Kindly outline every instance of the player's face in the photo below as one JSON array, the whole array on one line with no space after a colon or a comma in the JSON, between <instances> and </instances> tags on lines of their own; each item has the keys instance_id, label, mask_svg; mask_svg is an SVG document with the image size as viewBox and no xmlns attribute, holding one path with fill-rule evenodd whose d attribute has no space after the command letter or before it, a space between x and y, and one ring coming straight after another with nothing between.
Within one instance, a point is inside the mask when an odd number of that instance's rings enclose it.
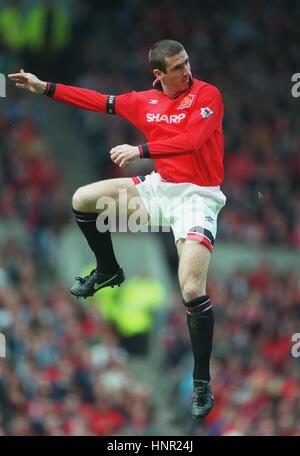
<instances>
[{"instance_id":1,"label":"player's face","mask_svg":"<svg viewBox=\"0 0 300 456\"><path fill-rule=\"evenodd\" d=\"M166 72L161 72L161 83L166 87L173 92L179 91L177 92L185 91L189 87L192 74L188 56L185 50L173 56L166 59Z\"/></svg>"}]
</instances>

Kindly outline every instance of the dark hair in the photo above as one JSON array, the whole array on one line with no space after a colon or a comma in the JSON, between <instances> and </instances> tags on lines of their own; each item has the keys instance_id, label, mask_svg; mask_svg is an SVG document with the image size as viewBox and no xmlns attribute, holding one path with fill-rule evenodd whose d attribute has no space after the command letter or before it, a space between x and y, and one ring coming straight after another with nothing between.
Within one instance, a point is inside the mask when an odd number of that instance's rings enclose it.
<instances>
[{"instance_id":1,"label":"dark hair","mask_svg":"<svg viewBox=\"0 0 300 456\"><path fill-rule=\"evenodd\" d=\"M155 43L151 48L149 52L149 63L152 70L156 68L162 70L160 71L166 72L166 66L165 57L171 57L185 50L182 44L174 40L166 39L167 40L162 40Z\"/></svg>"}]
</instances>

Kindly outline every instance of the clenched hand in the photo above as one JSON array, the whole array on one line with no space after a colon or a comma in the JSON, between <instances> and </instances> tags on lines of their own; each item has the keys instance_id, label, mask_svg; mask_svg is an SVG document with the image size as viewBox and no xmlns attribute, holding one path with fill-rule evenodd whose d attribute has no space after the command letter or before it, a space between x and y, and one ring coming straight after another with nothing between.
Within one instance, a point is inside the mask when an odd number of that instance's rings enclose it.
<instances>
[{"instance_id":1,"label":"clenched hand","mask_svg":"<svg viewBox=\"0 0 300 456\"><path fill-rule=\"evenodd\" d=\"M140 154L138 146L133 146L126 144L122 144L124 145L119 145L111 149L110 153L112 161L120 167L122 168L124 167L131 162L135 160L140 158Z\"/></svg>"}]
</instances>

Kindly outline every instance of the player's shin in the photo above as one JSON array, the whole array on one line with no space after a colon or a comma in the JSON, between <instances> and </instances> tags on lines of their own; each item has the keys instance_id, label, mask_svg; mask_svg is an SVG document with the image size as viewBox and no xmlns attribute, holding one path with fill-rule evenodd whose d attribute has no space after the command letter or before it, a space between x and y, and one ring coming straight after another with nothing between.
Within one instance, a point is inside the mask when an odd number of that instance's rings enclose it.
<instances>
[{"instance_id":1,"label":"player's shin","mask_svg":"<svg viewBox=\"0 0 300 456\"><path fill-rule=\"evenodd\" d=\"M98 215L97 213L89 212L83 212L73 209L75 219L81 231L85 237L91 249L95 255L97 263L97 272L108 274L116 272L120 267L116 259L111 238L111 234L108 230L104 232L98 231L96 223Z\"/></svg>"},{"instance_id":2,"label":"player's shin","mask_svg":"<svg viewBox=\"0 0 300 456\"><path fill-rule=\"evenodd\" d=\"M203 380L210 381L210 375L209 366L212 347L214 319L212 306L208 295L205 295L188 302L184 302L187 314L187 322L191 340L193 354L194 356L194 369L193 376L194 380Z\"/></svg>"}]
</instances>

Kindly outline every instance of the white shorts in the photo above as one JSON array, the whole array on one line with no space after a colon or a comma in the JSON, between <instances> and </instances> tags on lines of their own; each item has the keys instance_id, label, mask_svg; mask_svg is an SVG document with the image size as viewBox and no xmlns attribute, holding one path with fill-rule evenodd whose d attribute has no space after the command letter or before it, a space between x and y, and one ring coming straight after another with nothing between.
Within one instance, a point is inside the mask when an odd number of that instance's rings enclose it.
<instances>
[{"instance_id":1,"label":"white shorts","mask_svg":"<svg viewBox=\"0 0 300 456\"><path fill-rule=\"evenodd\" d=\"M171 227L175 238L175 243L179 238L195 240L202 243L212 251L217 231L217 219L219 212L226 202L226 198L219 186L206 187L188 183L175 183L163 181L159 173L154 172L149 175L132 177L141 198L149 214L150 218L149 225L154 226Z\"/></svg>"}]
</instances>

